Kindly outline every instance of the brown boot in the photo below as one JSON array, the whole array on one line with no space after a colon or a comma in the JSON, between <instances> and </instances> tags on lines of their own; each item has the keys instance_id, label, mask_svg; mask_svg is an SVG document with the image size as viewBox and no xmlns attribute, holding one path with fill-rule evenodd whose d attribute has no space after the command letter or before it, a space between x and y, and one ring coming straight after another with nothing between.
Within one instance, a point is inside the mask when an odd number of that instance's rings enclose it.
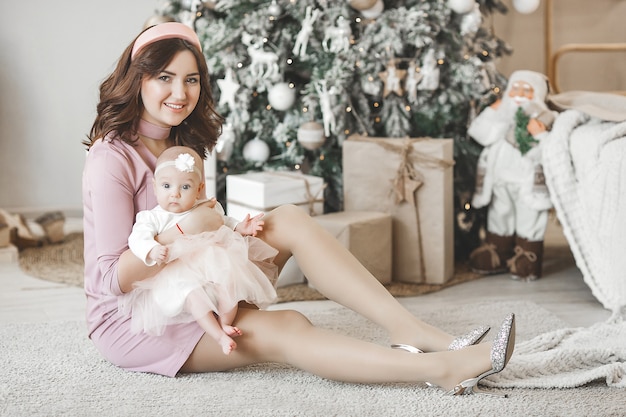
<instances>
[{"instance_id":1,"label":"brown boot","mask_svg":"<svg viewBox=\"0 0 626 417\"><path fill-rule=\"evenodd\" d=\"M516 240L516 245L514 249L515 255L506 261L511 273L511 278L517 280L533 281L540 278L542 274L542 266L544 245L544 241L529 241L526 239L518 237Z\"/></svg>"},{"instance_id":2,"label":"brown boot","mask_svg":"<svg viewBox=\"0 0 626 417\"><path fill-rule=\"evenodd\" d=\"M470 254L470 267L474 272L485 275L502 273L508 271L508 267L505 261L513 255L513 248L515 241L515 236L502 236L488 232L484 243Z\"/></svg>"}]
</instances>

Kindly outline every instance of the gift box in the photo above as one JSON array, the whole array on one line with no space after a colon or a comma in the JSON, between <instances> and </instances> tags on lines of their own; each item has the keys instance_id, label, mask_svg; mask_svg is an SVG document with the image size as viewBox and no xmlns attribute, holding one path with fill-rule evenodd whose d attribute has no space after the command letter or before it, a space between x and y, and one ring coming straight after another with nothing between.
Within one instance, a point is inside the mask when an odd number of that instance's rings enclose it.
<instances>
[{"instance_id":1,"label":"gift box","mask_svg":"<svg viewBox=\"0 0 626 417\"><path fill-rule=\"evenodd\" d=\"M237 218L242 218L238 214L245 213L257 214L263 212L268 212L281 205L288 204L293 204L301 207L311 215L318 215L323 213L324 205L323 191L325 187L323 178L304 174L297 172L284 172L257 172L226 176L226 191L228 215Z\"/></svg>"},{"instance_id":2,"label":"gift box","mask_svg":"<svg viewBox=\"0 0 626 417\"><path fill-rule=\"evenodd\" d=\"M322 214L324 208L323 191L325 187L324 180L320 177L307 175L297 172L255 172L246 174L228 175L226 181L227 214L231 217L242 220L248 214L252 216L262 213L267 213L278 206L286 204L294 204L313 216ZM277 283L277 287L305 283L305 278L294 258L290 258L280 273Z\"/></svg>"},{"instance_id":3,"label":"gift box","mask_svg":"<svg viewBox=\"0 0 626 417\"><path fill-rule=\"evenodd\" d=\"M414 283L443 284L454 275L453 152L453 139L412 138L373 138L357 135L353 135L343 142L344 210L349 211L380 211L390 214L392 218L392 266L393 280Z\"/></svg>"},{"instance_id":4,"label":"gift box","mask_svg":"<svg viewBox=\"0 0 626 417\"><path fill-rule=\"evenodd\" d=\"M392 279L392 218L390 214L371 211L346 211L321 215L314 218L322 227L336 237L339 242L351 252L368 271L384 284L390 283Z\"/></svg>"}]
</instances>

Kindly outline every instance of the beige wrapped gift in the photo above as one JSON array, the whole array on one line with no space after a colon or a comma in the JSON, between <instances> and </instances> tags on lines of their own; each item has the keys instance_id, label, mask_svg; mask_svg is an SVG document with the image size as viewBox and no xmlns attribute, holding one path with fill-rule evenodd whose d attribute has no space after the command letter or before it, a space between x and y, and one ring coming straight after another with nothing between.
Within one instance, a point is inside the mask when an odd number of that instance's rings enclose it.
<instances>
[{"instance_id":1,"label":"beige wrapped gift","mask_svg":"<svg viewBox=\"0 0 626 417\"><path fill-rule=\"evenodd\" d=\"M313 217L320 225L338 239L341 244L345 247L383 284L391 283L392 277L392 219L390 214L370 211L345 211Z\"/></svg>"},{"instance_id":2,"label":"beige wrapped gift","mask_svg":"<svg viewBox=\"0 0 626 417\"><path fill-rule=\"evenodd\" d=\"M343 142L344 207L346 211L364 210L388 212L393 218L393 280L415 283L443 284L454 275L453 154L453 139L407 138L373 138L357 135L353 135Z\"/></svg>"}]
</instances>

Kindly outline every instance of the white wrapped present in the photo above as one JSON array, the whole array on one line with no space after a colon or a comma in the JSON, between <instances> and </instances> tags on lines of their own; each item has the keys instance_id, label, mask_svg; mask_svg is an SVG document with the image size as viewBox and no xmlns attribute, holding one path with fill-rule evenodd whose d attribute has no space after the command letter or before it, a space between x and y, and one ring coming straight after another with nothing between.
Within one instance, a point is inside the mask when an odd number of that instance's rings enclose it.
<instances>
[{"instance_id":1,"label":"white wrapped present","mask_svg":"<svg viewBox=\"0 0 626 417\"><path fill-rule=\"evenodd\" d=\"M229 216L238 218L242 212L244 216L248 213L257 214L262 212L266 213L277 207L286 204L293 204L302 208L311 215L318 215L323 213L324 205L323 191L325 187L323 178L304 174L297 172L256 172L226 176L227 211Z\"/></svg>"},{"instance_id":2,"label":"white wrapped present","mask_svg":"<svg viewBox=\"0 0 626 417\"><path fill-rule=\"evenodd\" d=\"M308 214L313 216L322 214L324 205L323 192L325 186L323 178L304 174L297 172L284 172L253 172L244 174L230 175L226 176L226 188L227 212L228 216L241 220L248 214L252 216L262 213L267 213L273 209L285 204L293 204L305 210ZM281 272L277 283L278 287L295 284L305 283L305 277L297 265L294 258L290 258Z\"/></svg>"}]
</instances>

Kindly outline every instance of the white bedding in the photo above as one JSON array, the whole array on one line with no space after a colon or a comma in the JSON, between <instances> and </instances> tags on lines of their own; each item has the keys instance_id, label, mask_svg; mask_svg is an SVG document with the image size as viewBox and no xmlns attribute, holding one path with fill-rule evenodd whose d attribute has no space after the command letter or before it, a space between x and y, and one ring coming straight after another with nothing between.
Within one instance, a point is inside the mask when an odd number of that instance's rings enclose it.
<instances>
[{"instance_id":1,"label":"white bedding","mask_svg":"<svg viewBox=\"0 0 626 417\"><path fill-rule=\"evenodd\" d=\"M626 312L626 122L601 120L575 109L565 111L558 116L549 135L543 143L543 161L546 180L558 217L584 279L594 295L605 307L613 312L612 320L621 320Z\"/></svg>"}]
</instances>

